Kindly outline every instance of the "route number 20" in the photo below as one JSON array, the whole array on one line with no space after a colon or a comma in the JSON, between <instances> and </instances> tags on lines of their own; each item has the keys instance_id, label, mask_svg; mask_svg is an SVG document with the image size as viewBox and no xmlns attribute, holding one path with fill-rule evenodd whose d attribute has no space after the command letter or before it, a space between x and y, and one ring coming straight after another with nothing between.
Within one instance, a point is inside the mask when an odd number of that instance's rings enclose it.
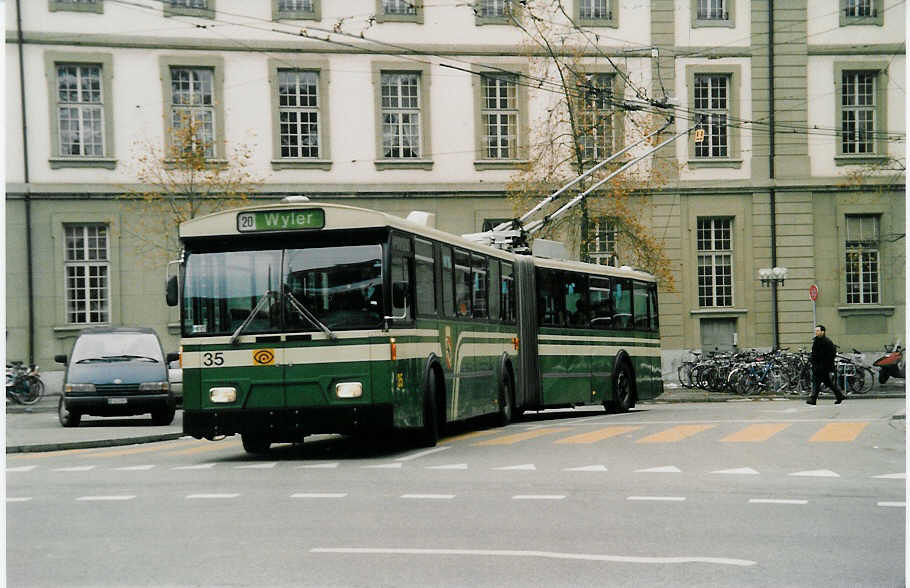
<instances>
[{"instance_id":1,"label":"route number 20","mask_svg":"<svg viewBox=\"0 0 910 588\"><path fill-rule=\"evenodd\" d=\"M223 352L204 352L202 358L202 363L203 367L223 366L224 362Z\"/></svg>"}]
</instances>

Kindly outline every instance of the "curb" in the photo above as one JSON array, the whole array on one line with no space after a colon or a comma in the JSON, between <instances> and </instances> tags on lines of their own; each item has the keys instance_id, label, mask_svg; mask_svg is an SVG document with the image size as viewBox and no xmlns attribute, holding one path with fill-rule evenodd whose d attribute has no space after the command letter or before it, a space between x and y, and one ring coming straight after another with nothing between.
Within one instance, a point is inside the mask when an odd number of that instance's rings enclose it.
<instances>
[{"instance_id":1,"label":"curb","mask_svg":"<svg viewBox=\"0 0 910 588\"><path fill-rule=\"evenodd\" d=\"M177 439L183 437L183 432L148 436L127 438L95 440L72 442L67 442L13 446L6 448L6 453L22 453L45 452L75 449L81 449L111 447L165 441Z\"/></svg>"}]
</instances>

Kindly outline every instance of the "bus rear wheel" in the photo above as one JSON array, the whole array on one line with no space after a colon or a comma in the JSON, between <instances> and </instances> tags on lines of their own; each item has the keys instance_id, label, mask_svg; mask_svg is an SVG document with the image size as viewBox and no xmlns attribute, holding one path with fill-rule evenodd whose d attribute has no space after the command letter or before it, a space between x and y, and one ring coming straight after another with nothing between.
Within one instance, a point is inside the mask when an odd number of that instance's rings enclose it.
<instances>
[{"instance_id":1,"label":"bus rear wheel","mask_svg":"<svg viewBox=\"0 0 910 588\"><path fill-rule=\"evenodd\" d=\"M498 422L499 426L505 426L512 422L513 418L514 404L514 399L512 389L512 383L510 375L505 373L500 388Z\"/></svg>"},{"instance_id":2,"label":"bus rear wheel","mask_svg":"<svg viewBox=\"0 0 910 588\"><path fill-rule=\"evenodd\" d=\"M619 412L627 412L633 408L635 404L633 385L631 370L626 362L621 362L617 368L614 377L614 399L611 404L613 408ZM607 406L608 411L611 406Z\"/></svg>"},{"instance_id":3,"label":"bus rear wheel","mask_svg":"<svg viewBox=\"0 0 910 588\"><path fill-rule=\"evenodd\" d=\"M260 455L268 452L272 441L263 436L249 433L242 433L241 436L243 448L248 453L255 455Z\"/></svg>"},{"instance_id":4,"label":"bus rear wheel","mask_svg":"<svg viewBox=\"0 0 910 588\"><path fill-rule=\"evenodd\" d=\"M437 443L440 433L439 421L437 411L437 380L432 370L427 376L426 380L423 387L423 425L417 432L417 445L421 447L434 447Z\"/></svg>"}]
</instances>

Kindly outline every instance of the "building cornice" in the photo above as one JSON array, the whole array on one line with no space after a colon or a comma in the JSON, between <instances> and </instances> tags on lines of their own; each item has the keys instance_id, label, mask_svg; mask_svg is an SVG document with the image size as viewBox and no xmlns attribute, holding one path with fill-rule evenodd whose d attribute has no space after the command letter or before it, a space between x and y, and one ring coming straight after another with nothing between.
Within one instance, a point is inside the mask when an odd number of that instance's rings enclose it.
<instances>
[{"instance_id":1,"label":"building cornice","mask_svg":"<svg viewBox=\"0 0 910 588\"><path fill-rule=\"evenodd\" d=\"M808 56L827 56L846 55L850 56L863 55L888 55L905 54L906 50L906 43L881 43L883 44L841 45L826 44L824 45L807 45Z\"/></svg>"}]
</instances>

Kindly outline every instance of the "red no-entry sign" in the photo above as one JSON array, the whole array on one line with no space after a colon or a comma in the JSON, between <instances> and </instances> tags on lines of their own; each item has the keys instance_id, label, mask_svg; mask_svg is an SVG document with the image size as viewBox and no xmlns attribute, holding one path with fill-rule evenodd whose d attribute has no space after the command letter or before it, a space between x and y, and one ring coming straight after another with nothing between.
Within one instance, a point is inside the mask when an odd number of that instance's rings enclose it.
<instances>
[{"instance_id":1,"label":"red no-entry sign","mask_svg":"<svg viewBox=\"0 0 910 588\"><path fill-rule=\"evenodd\" d=\"M814 284L812 284L809 289L809 294L810 298L812 301L816 301L818 296L819 291L817 286Z\"/></svg>"}]
</instances>

